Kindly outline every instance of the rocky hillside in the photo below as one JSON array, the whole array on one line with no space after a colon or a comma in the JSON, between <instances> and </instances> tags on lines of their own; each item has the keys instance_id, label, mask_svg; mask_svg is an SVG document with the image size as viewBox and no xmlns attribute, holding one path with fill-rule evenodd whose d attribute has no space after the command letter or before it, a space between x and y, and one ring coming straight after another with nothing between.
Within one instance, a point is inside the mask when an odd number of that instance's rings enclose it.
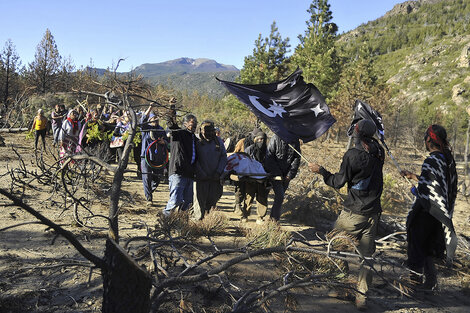
<instances>
[{"instance_id":1,"label":"rocky hillside","mask_svg":"<svg viewBox=\"0 0 470 313\"><path fill-rule=\"evenodd\" d=\"M366 45L375 56L375 67L380 75L393 89L391 104L411 119L421 119L423 124L439 121L451 126L456 140L466 127L468 117L465 111L470 99L470 29L468 25L470 13L470 2L465 0L420 0L416 1L407 1L397 5L382 17L363 25L341 36L338 42L352 58L361 45Z\"/></svg>"}]
</instances>

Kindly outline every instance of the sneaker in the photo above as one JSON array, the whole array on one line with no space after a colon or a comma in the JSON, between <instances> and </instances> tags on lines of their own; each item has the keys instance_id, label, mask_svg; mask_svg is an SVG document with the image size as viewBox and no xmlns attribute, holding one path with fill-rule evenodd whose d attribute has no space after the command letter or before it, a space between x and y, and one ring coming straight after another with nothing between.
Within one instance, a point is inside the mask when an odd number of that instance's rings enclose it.
<instances>
[{"instance_id":1,"label":"sneaker","mask_svg":"<svg viewBox=\"0 0 470 313\"><path fill-rule=\"evenodd\" d=\"M152 207L153 205L153 204L152 200L148 200L146 203L147 208L148 207Z\"/></svg>"},{"instance_id":2,"label":"sneaker","mask_svg":"<svg viewBox=\"0 0 470 313\"><path fill-rule=\"evenodd\" d=\"M260 224L262 224L266 221L264 219L259 217L258 219L257 217L256 224L262 225Z\"/></svg>"},{"instance_id":3,"label":"sneaker","mask_svg":"<svg viewBox=\"0 0 470 313\"><path fill-rule=\"evenodd\" d=\"M240 220L240 222L245 223L249 222L248 221L247 217L241 217Z\"/></svg>"},{"instance_id":4,"label":"sneaker","mask_svg":"<svg viewBox=\"0 0 470 313\"><path fill-rule=\"evenodd\" d=\"M355 304L356 308L360 311L364 311L367 310L367 300L366 296L359 294L357 294L355 300Z\"/></svg>"}]
</instances>

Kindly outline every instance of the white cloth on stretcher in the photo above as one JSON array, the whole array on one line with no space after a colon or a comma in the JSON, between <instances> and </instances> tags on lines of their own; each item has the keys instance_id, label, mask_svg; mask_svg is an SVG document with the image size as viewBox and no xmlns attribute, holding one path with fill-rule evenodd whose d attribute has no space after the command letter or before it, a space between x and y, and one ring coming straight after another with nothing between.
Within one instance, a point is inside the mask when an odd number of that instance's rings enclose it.
<instances>
[{"instance_id":1,"label":"white cloth on stretcher","mask_svg":"<svg viewBox=\"0 0 470 313\"><path fill-rule=\"evenodd\" d=\"M238 174L239 173L243 174L244 177L250 174L267 174L263 167L261 163L251 158L245 154L238 153L234 153L227 158L227 163L225 167L224 171L227 172L233 171ZM266 178L266 176L250 176L251 178L260 179Z\"/></svg>"}]
</instances>

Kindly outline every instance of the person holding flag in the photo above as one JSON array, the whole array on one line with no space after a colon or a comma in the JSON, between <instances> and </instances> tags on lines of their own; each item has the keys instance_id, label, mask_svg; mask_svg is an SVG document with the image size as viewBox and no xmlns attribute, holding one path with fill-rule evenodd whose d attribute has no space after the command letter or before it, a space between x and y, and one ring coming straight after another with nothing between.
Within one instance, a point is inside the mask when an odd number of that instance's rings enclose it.
<instances>
[{"instance_id":1,"label":"person holding flag","mask_svg":"<svg viewBox=\"0 0 470 313\"><path fill-rule=\"evenodd\" d=\"M347 183L348 189L348 196L343 203L344 207L337 219L334 227L355 237L359 242L358 249L362 256L369 257L375 252L375 239L380 215L382 211L380 198L383 190L383 175L382 171L385 157L385 151L373 137L377 130L375 123L367 119L362 119L355 124L352 136L354 144L345 154L338 173L332 174L317 163L309 163L310 170L323 176L325 184L339 190ZM367 293L372 281L372 272L361 264L357 288L359 292L356 296L356 307L361 310L367 309L366 301Z\"/></svg>"},{"instance_id":2,"label":"person holding flag","mask_svg":"<svg viewBox=\"0 0 470 313\"><path fill-rule=\"evenodd\" d=\"M272 176L279 176L283 179L281 181L275 180L272 181L272 185L274 194L274 199L270 215L273 220L279 221L282 211L282 205L284 197L290 182L297 174L300 163L300 144L299 140L292 144L288 144L277 135L276 134L271 137L268 145L266 154L265 167L266 171Z\"/></svg>"}]
</instances>

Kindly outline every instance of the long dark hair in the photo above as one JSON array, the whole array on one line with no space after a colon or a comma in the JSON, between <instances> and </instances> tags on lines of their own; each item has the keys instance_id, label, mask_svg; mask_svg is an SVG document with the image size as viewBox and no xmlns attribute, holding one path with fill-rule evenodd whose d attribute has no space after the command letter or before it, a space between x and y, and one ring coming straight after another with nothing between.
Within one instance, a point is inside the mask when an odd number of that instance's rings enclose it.
<instances>
[{"instance_id":1,"label":"long dark hair","mask_svg":"<svg viewBox=\"0 0 470 313\"><path fill-rule=\"evenodd\" d=\"M446 160L447 170L446 177L448 185L448 197L449 205L452 209L453 207L457 193L457 178L456 164L453 156L452 149L447 139L447 133L444 127L438 125L432 124L427 130L425 136L425 141L429 139L430 143L438 149L444 156Z\"/></svg>"},{"instance_id":2,"label":"long dark hair","mask_svg":"<svg viewBox=\"0 0 470 313\"><path fill-rule=\"evenodd\" d=\"M425 134L425 142L428 138L433 146L440 150L440 151L445 157L448 166L455 162L453 155L452 148L449 143L447 139L447 133L444 127L440 125L434 124L429 126Z\"/></svg>"}]
</instances>

